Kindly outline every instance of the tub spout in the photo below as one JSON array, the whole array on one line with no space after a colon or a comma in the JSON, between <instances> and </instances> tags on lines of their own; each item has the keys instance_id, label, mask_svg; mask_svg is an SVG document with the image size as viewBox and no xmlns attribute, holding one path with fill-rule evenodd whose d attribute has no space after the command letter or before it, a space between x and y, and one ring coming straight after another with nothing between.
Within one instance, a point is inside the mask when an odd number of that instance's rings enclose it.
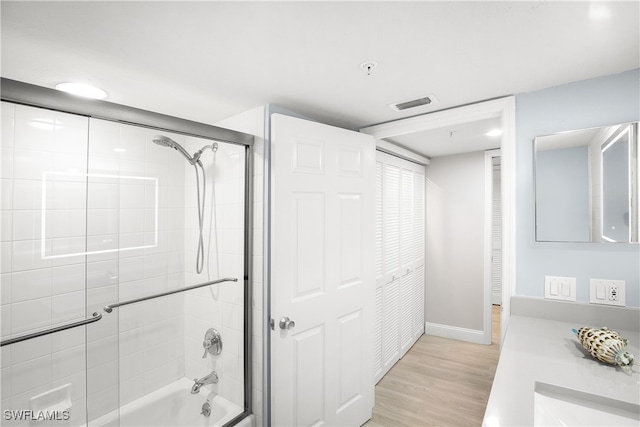
<instances>
[{"instance_id":1,"label":"tub spout","mask_svg":"<svg viewBox=\"0 0 640 427\"><path fill-rule=\"evenodd\" d=\"M218 374L213 370L212 373L200 379L194 379L194 384L191 390L191 394L195 394L199 393L201 386L209 384L214 384L218 383L219 379Z\"/></svg>"}]
</instances>

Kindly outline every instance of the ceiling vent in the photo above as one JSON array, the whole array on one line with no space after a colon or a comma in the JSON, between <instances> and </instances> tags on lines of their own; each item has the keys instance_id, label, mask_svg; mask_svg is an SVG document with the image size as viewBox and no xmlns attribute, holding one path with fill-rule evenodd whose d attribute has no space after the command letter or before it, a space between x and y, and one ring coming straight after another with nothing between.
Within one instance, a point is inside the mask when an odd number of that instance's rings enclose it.
<instances>
[{"instance_id":1,"label":"ceiling vent","mask_svg":"<svg viewBox=\"0 0 640 427\"><path fill-rule=\"evenodd\" d=\"M389 107L397 111L401 111L422 106L433 104L438 102L438 100L432 93L423 97L417 99L409 100L393 104L389 104Z\"/></svg>"}]
</instances>

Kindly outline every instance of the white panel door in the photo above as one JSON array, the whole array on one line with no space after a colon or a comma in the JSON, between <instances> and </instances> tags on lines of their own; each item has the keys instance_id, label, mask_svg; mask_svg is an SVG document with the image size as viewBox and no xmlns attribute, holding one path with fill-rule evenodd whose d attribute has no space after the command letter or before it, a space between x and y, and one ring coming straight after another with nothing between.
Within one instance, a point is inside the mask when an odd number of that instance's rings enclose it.
<instances>
[{"instance_id":1,"label":"white panel door","mask_svg":"<svg viewBox=\"0 0 640 427\"><path fill-rule=\"evenodd\" d=\"M374 295L375 289L375 144L371 136L282 115L272 115L271 156L272 190L271 210L272 240L271 303L274 326L271 339L272 407L272 423L276 426L360 426L370 418L374 400L373 364Z\"/></svg>"}]
</instances>

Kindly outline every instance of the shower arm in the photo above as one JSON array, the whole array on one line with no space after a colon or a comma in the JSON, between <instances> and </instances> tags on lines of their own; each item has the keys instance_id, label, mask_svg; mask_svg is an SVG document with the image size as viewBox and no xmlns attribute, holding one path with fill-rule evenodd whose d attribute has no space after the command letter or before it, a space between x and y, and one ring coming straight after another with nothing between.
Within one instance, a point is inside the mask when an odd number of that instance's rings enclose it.
<instances>
[{"instance_id":1,"label":"shower arm","mask_svg":"<svg viewBox=\"0 0 640 427\"><path fill-rule=\"evenodd\" d=\"M202 164L199 159L203 153L206 149L211 149L214 153L217 151L218 147L217 141L213 143L205 146L200 149L193 154L192 159L193 160L192 164L197 163L201 166L202 166Z\"/></svg>"},{"instance_id":2,"label":"shower arm","mask_svg":"<svg viewBox=\"0 0 640 427\"><path fill-rule=\"evenodd\" d=\"M117 303L110 304L104 307L103 310L108 313L112 313L113 309L119 307L160 297L174 294L184 292L190 290L212 285L224 282L236 282L239 280L236 278L224 278L208 282L198 284L183 288L139 298Z\"/></svg>"}]
</instances>

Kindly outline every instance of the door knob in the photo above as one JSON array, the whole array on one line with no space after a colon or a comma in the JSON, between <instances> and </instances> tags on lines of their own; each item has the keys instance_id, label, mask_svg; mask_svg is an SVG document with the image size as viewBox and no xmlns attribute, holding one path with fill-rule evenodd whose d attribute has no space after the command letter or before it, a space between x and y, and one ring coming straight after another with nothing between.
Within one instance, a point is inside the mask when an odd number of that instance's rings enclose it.
<instances>
[{"instance_id":1,"label":"door knob","mask_svg":"<svg viewBox=\"0 0 640 427\"><path fill-rule=\"evenodd\" d=\"M289 330L295 327L295 322L291 320L287 317L283 317L279 322L279 325L281 329L285 330Z\"/></svg>"}]
</instances>

